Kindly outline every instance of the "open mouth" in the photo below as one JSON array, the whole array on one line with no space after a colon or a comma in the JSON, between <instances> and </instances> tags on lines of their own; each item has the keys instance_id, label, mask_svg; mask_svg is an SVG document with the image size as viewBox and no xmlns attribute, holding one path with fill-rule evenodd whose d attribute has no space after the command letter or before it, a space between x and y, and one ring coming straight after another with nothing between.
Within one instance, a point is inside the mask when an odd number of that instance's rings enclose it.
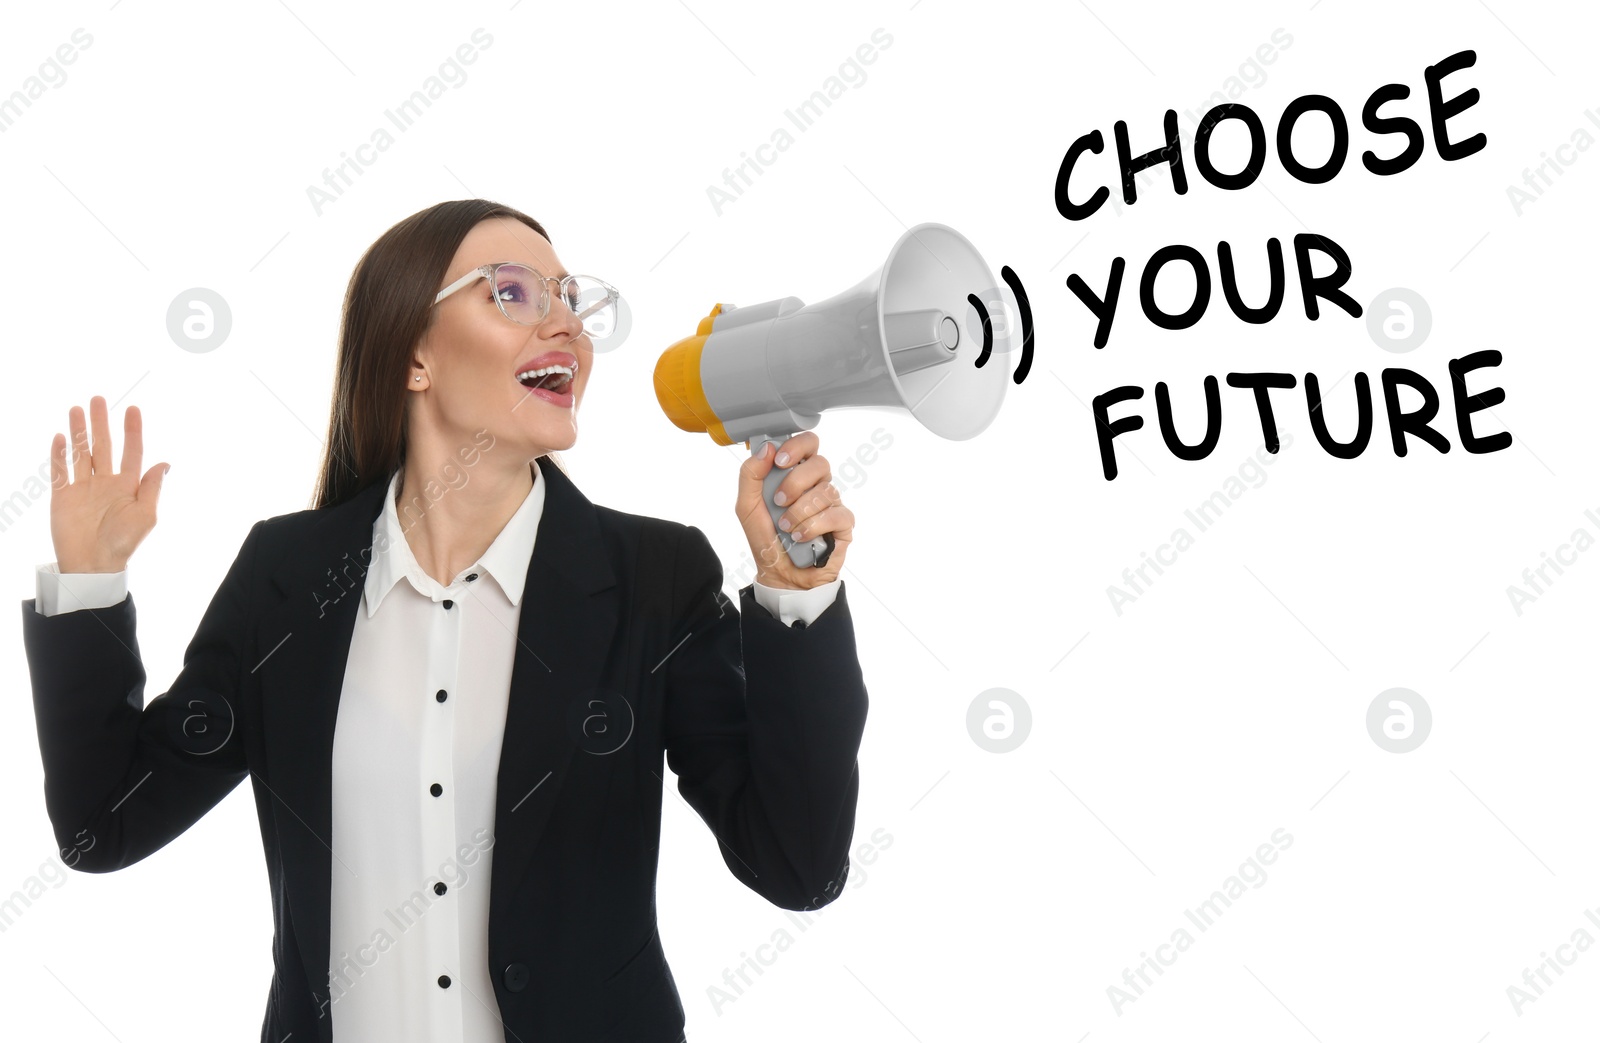
<instances>
[{"instance_id":1,"label":"open mouth","mask_svg":"<svg viewBox=\"0 0 1600 1043\"><path fill-rule=\"evenodd\" d=\"M558 364L553 364L526 370L517 374L517 381L530 390L542 390L558 396L565 395L571 390L576 373L577 367Z\"/></svg>"}]
</instances>

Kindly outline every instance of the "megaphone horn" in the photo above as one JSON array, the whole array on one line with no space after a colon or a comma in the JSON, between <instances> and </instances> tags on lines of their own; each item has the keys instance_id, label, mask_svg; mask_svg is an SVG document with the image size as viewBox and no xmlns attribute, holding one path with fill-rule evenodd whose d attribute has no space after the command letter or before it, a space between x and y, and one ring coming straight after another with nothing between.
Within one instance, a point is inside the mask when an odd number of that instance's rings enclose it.
<instances>
[{"instance_id":1,"label":"megaphone horn","mask_svg":"<svg viewBox=\"0 0 1600 1043\"><path fill-rule=\"evenodd\" d=\"M720 303L699 323L695 334L673 343L660 357L653 373L658 403L680 430L708 433L719 446L743 440L756 456L768 442L781 443L797 432L815 427L824 409L863 408L908 411L931 432L950 440L968 440L985 430L999 412L1007 386L1005 366L976 366L984 337L972 331L970 296L990 302L993 313L1003 308L999 287L983 258L967 239L946 225L925 222L904 232L883 264L855 285L811 306L792 296L743 307ZM830 534L801 544L777 530L791 561L800 568L824 565L835 544ZM772 468L762 487L774 524L784 511L771 499L788 468Z\"/></svg>"}]
</instances>

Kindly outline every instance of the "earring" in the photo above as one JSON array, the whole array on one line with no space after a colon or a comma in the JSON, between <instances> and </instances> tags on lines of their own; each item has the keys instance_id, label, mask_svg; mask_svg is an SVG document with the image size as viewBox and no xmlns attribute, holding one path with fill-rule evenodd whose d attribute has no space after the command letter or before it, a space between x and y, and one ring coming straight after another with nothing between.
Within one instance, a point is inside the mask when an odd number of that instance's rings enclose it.
<instances>
[{"instance_id":1,"label":"earring","mask_svg":"<svg viewBox=\"0 0 1600 1043\"><path fill-rule=\"evenodd\" d=\"M422 378L421 376L417 376L413 379L420 382Z\"/></svg>"}]
</instances>

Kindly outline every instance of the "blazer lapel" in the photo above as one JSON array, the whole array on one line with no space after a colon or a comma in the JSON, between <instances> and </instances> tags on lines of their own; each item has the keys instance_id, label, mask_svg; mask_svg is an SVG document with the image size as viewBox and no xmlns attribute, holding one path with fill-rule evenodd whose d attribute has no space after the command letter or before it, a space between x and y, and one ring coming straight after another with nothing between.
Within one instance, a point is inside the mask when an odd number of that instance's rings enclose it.
<instances>
[{"instance_id":1,"label":"blazer lapel","mask_svg":"<svg viewBox=\"0 0 1600 1043\"><path fill-rule=\"evenodd\" d=\"M260 678L266 778L256 777L272 794L283 884L301 960L319 1004L328 1003L331 873L342 872L332 835L331 775L334 732L347 659L372 553L372 527L382 509L387 480L373 483L346 502L318 512L271 577L283 600L262 615ZM538 459L547 494L524 587L497 784L494 867L491 877L491 930L530 863L537 841L565 781L578 738L570 725L596 691L618 617L616 584L593 505L547 457ZM332 1039L330 1018L318 1022L324 1041Z\"/></svg>"},{"instance_id":2,"label":"blazer lapel","mask_svg":"<svg viewBox=\"0 0 1600 1043\"><path fill-rule=\"evenodd\" d=\"M496 933L512 926L502 911L512 908L512 897L531 864L538 841L564 786L590 702L600 691L602 675L619 618L619 592L594 506L546 456L537 460L549 484L520 610L517 640L498 775L489 915L492 948Z\"/></svg>"}]
</instances>

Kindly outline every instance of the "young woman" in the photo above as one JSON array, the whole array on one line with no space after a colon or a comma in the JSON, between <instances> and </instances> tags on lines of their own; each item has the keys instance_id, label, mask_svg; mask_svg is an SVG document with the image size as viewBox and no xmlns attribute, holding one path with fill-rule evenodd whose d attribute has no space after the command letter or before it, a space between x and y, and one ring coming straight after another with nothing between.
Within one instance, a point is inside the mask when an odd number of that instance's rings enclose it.
<instances>
[{"instance_id":1,"label":"young woman","mask_svg":"<svg viewBox=\"0 0 1600 1043\"><path fill-rule=\"evenodd\" d=\"M52 440L52 535L57 556L22 609L50 818L65 862L84 872L111 872L147 857L184 831L248 776L252 783L272 889L275 967L262 1040L681 1042L686 1019L656 926L654 896L665 758L736 878L783 909L815 909L835 899L846 879L858 788L857 753L868 707L841 571L854 526L809 431L741 464L735 508L759 569L735 606L722 595L722 567L700 528L591 504L552 455L576 443L579 407L596 363L591 333L612 328L615 295L602 280L567 274L539 222L502 204L470 199L434 205L387 230L359 261L347 290L330 425L314 508L256 522L203 617L172 688L146 705L125 563L154 525L165 463L143 473L141 415L127 408L121 471L114 471L105 400L91 399L92 446L78 406L69 412L75 460L69 484L63 434ZM821 568L792 566L761 498L764 475L784 467L785 525L802 541L832 532L836 546ZM616 467L662 466L657 449L619 438Z\"/></svg>"}]
</instances>

